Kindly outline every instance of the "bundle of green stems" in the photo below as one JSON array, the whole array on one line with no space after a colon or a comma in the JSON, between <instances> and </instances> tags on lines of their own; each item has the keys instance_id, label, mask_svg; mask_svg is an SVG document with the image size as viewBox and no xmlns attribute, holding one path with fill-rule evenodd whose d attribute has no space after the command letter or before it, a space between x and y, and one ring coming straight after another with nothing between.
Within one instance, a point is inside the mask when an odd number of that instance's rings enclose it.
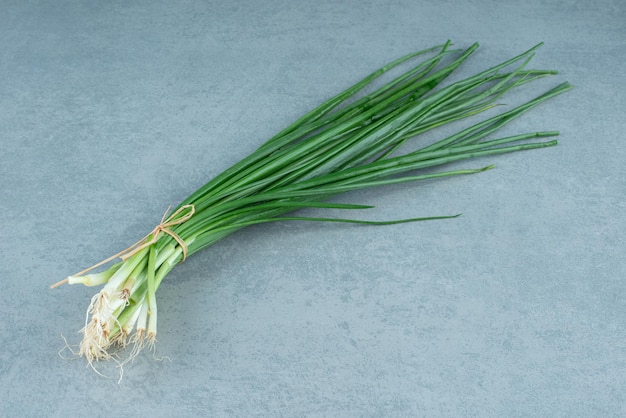
<instances>
[{"instance_id":1,"label":"bundle of green stems","mask_svg":"<svg viewBox=\"0 0 626 418\"><path fill-rule=\"evenodd\" d=\"M572 88L567 82L559 84L530 101L491 116L440 140L403 152L405 142L435 128L496 108L498 99L513 90L539 78L555 74L555 71L526 69L540 44L521 54L472 76L445 85L444 81L476 51L478 43L464 50L452 50L450 41L442 45L406 55L384 66L351 87L317 107L260 146L257 150L211 180L179 204L151 233L131 247L105 261L120 257L120 261L97 273L91 268L57 283L105 285L92 299L88 311L79 352L90 362L112 358L116 348L132 344L130 359L138 354L144 346L154 344L157 333L157 290L164 279L175 266L186 258L244 227L261 223L291 220L358 223L379 225L454 217L458 215L404 219L378 222L341 218L298 216L289 213L304 208L359 210L372 206L328 202L330 198L345 192L379 186L482 172L493 167L489 165L477 168L435 171L431 167L448 165L456 161L557 145L555 131L542 131L494 138L494 134L505 125L546 100ZM393 69L400 74L383 83L378 78ZM361 93L366 86L372 92ZM399 66L410 67L398 72Z\"/></svg>"}]
</instances>

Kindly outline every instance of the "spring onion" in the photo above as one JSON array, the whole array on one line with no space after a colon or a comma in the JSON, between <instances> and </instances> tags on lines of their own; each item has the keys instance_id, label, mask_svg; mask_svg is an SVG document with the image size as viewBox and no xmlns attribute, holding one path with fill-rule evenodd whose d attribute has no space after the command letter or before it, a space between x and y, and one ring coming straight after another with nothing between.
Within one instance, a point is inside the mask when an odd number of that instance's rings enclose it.
<instances>
[{"instance_id":1,"label":"spring onion","mask_svg":"<svg viewBox=\"0 0 626 418\"><path fill-rule=\"evenodd\" d=\"M453 217L457 215L404 219L379 222L342 218L296 216L288 213L303 208L358 210L372 206L328 202L329 198L345 192L372 187L481 172L493 166L445 171L420 170L472 158L552 146L557 144L554 131L542 131L497 138L490 137L500 128L542 102L571 88L566 81L527 102L478 122L449 136L415 150L403 151L406 142L434 128L475 115L498 106L496 101L511 90L542 77L553 75L556 71L526 69L540 44L519 55L467 78L445 85L444 81L476 51L478 43L464 50L453 50L449 41L442 45L406 55L377 70L353 86L322 104L267 141L251 154L211 180L178 205L153 231L137 243L94 267L122 258L102 272L96 273L90 268L53 285L80 283L89 286L104 285L89 305L79 353L92 365L94 361L110 359L117 348L132 344L130 358L136 356L145 346L154 344L157 333L157 290L169 271L186 258L244 227L261 223L292 220L331 222L347 222L378 225ZM410 68L377 87L372 84L384 74L402 64ZM368 86L372 93L358 93Z\"/></svg>"}]
</instances>

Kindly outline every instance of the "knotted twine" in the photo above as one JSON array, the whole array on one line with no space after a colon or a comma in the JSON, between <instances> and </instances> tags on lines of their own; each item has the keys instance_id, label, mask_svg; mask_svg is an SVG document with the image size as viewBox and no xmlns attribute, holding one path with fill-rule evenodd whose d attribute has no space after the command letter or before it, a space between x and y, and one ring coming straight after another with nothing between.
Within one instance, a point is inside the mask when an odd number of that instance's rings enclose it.
<instances>
[{"instance_id":1,"label":"knotted twine","mask_svg":"<svg viewBox=\"0 0 626 418\"><path fill-rule=\"evenodd\" d=\"M129 247L96 264L73 275L74 276L81 276L86 273L111 261L118 257L125 261L140 251L157 242L161 232L168 234L177 241L182 250L183 257L181 262L187 258L188 249L186 244L183 239L170 228L183 223L190 219L195 214L195 205L189 204L181 207L169 216L168 215L171 205L165 212L160 222L151 232ZM68 277L50 286L52 289L68 282ZM190 211L182 216L178 217L182 212L188 209Z\"/></svg>"}]
</instances>

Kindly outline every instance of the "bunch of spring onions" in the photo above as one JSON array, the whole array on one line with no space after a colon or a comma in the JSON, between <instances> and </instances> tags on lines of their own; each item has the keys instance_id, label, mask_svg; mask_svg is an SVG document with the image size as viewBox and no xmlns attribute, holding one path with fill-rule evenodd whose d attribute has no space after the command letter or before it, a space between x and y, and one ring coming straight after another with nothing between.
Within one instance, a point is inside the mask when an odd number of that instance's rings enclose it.
<instances>
[{"instance_id":1,"label":"bunch of spring onions","mask_svg":"<svg viewBox=\"0 0 626 418\"><path fill-rule=\"evenodd\" d=\"M496 101L511 90L541 77L552 75L555 71L526 69L538 45L513 58L470 77L445 85L443 81L476 51L477 43L464 50L452 50L449 41L443 45L410 54L390 63L300 118L248 156L210 181L182 202L148 235L131 247L95 266L122 258L103 272L93 273L93 267L53 285L81 283L88 286L105 285L89 304L79 355L84 355L89 362L110 359L117 348L132 344L131 359L144 347L154 343L157 333L157 289L170 271L184 259L246 226L268 222L292 220L350 222L372 224L388 224L446 217L415 218L383 222L371 222L346 219L287 216L288 212L303 208L365 209L371 206L331 203L326 199L344 192L371 187L480 172L492 167L437 172L420 170L471 158L553 146L557 132L534 132L505 137L492 138L496 131L528 110L548 99L570 89L569 83L562 83L532 100L474 124L453 135L410 151L402 152L401 146L408 140L439 126L475 115L496 106ZM373 89L370 85L382 75L401 64L410 68L400 75ZM367 86L373 91L368 94L356 94Z\"/></svg>"}]
</instances>

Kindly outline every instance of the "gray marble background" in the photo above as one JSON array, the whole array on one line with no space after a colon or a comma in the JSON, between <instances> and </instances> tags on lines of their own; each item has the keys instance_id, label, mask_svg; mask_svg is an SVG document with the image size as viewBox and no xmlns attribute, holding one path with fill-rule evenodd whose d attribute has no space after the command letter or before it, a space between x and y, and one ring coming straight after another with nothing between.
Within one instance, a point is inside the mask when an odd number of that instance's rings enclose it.
<instances>
[{"instance_id":1,"label":"gray marble background","mask_svg":"<svg viewBox=\"0 0 626 418\"><path fill-rule=\"evenodd\" d=\"M497 0L411 1L402 0L314 1L1 1L0 6L0 188L0 416L236 416L336 417L487 416L626 416L626 312L624 115L626 107L626 6L622 0L505 2ZM454 165L471 168L494 162L498 168L479 175L352 193L338 200L378 205L361 217L376 219L464 213L454 220L381 227L284 223L248 228L178 266L159 290L159 337L156 354L170 359L156 362L148 351L127 367L120 385L113 363L99 365L109 379L98 376L82 360L60 358L63 340L76 344L90 297L97 289L76 286L50 290L48 285L129 245L155 226L167 206L176 204L210 178L240 159L298 116L385 63L408 52L442 43L450 38L461 48L479 40L481 48L458 74L468 76L545 40L532 65L562 72L508 96L504 103L513 104L568 79L576 88L506 126L506 133L560 129L559 147Z\"/></svg>"}]
</instances>

